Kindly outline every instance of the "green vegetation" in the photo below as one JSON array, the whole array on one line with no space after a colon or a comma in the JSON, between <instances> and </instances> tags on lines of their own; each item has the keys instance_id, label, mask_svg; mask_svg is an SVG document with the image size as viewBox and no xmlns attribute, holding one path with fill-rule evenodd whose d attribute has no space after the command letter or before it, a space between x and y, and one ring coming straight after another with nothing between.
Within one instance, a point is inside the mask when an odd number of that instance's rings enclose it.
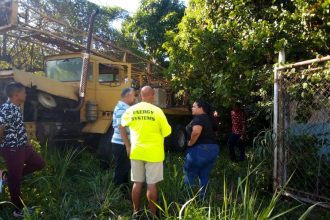
<instances>
[{"instance_id":1,"label":"green vegetation","mask_svg":"<svg viewBox=\"0 0 330 220\"><path fill-rule=\"evenodd\" d=\"M234 0L221 0L217 1L203 0L191 0L180 23L178 32L167 32L168 39L163 45L169 54L170 64L168 71L169 76L172 77L172 83L179 95L186 94L192 99L203 97L209 100L219 109L229 108L236 100L242 101L248 110L250 130L260 130L270 127L269 118L271 114L273 83L273 67L277 61L278 51L284 47L286 51L286 62L293 62L313 58L317 56L329 54L330 39L329 34L329 25L330 18L329 14L330 2L325 0L300 0L286 1L280 0L272 1L250 0L246 1ZM227 119L228 115L222 113L222 118ZM256 136L258 131L250 136Z\"/></svg>"},{"instance_id":2,"label":"green vegetation","mask_svg":"<svg viewBox=\"0 0 330 220\"><path fill-rule=\"evenodd\" d=\"M169 74L173 74L173 79L175 86L189 93L193 97L199 97L204 95L212 100L216 97L214 103L220 106L228 106L237 98L248 103L265 100L270 100L271 91L273 66L277 59L277 53L281 48L285 48L287 53L287 61L295 61L312 58L318 55L327 55L329 51L329 28L328 24L330 20L329 12L330 2L323 0L301 0L285 1L281 0L271 1L251 0L245 1L235 0L231 1L225 0L214 1L204 0L191 0L179 25L179 33L168 31L168 41L163 45L169 53L170 62Z\"/></svg>"},{"instance_id":3,"label":"green vegetation","mask_svg":"<svg viewBox=\"0 0 330 220\"><path fill-rule=\"evenodd\" d=\"M282 201L279 193L273 194L268 191L262 190L256 182L259 177L258 171L260 167L247 162L238 164L230 162L227 158L227 153L225 149L221 154L213 173L209 189L209 199L204 202L200 201L195 197L191 199L183 192L183 154L168 154L165 163L165 181L160 184L159 201L161 219L176 219L180 216L184 219L290 219L298 219L309 207L290 200ZM33 177L28 177L24 180L23 187L24 203L37 206L37 213L33 216L26 216L26 219L106 219L110 218L115 219L130 219L131 211L131 201L124 197L120 189L115 187L112 183L113 170L101 170L98 162L92 153L85 149L45 150L41 151L47 163L47 168ZM2 219L10 219L12 206L8 203L2 202L0 206ZM0 196L0 201L6 201L9 197L7 189Z\"/></svg>"},{"instance_id":4,"label":"green vegetation","mask_svg":"<svg viewBox=\"0 0 330 220\"><path fill-rule=\"evenodd\" d=\"M168 54L165 48L162 47L162 46L166 40L165 32L170 31L175 33L179 32L177 26L180 22L184 14L185 5L181 1L177 0L142 0L139 8L136 13L132 17L128 17L125 21L122 29L124 34L127 38L132 40L137 43L138 47L147 54L154 60L160 64L165 65L169 63L164 61L168 58Z\"/></svg>"}]
</instances>

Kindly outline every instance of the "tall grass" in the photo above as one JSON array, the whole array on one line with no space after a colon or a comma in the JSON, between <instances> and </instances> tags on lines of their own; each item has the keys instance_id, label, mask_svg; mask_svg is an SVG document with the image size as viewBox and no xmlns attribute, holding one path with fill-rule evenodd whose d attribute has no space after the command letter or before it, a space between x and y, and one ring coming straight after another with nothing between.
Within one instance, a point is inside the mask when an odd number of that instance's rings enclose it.
<instances>
[{"instance_id":1,"label":"tall grass","mask_svg":"<svg viewBox=\"0 0 330 220\"><path fill-rule=\"evenodd\" d=\"M35 215L31 216L26 215L26 219L69 219L73 218L88 219L93 219L105 216L114 216L117 205L121 199L121 195L119 191L112 183L112 172L99 169L99 163L92 154L83 149L78 149L70 148L62 150L55 149L49 150L46 147L42 152L44 158L46 162L46 168L42 171L38 173L33 177L32 176L25 178L22 184L22 192L24 204L35 205L37 211ZM0 218L5 219L11 219L12 215L12 208L7 204L1 204ZM0 195L0 201L9 199L8 188L6 192Z\"/></svg>"},{"instance_id":2,"label":"tall grass","mask_svg":"<svg viewBox=\"0 0 330 220\"><path fill-rule=\"evenodd\" d=\"M200 201L199 198L198 191L192 198L188 198L184 205L174 201L170 203L166 201L166 197L164 193L162 193L162 202L163 206L159 205L162 216L159 218L172 219L220 219L228 220L255 219L261 220L272 219L281 219L286 216L290 216L290 213L302 206L298 204L298 205L282 210L278 209L280 206L280 197L282 192L275 192L272 196L265 198L261 197L257 189L251 187L251 180L255 178L253 176L260 167L260 165L252 170L248 170L247 175L242 179L238 177L236 190L232 190L228 185L225 175L223 179L223 191L219 200L214 196L216 193L211 194L210 198L206 201ZM305 219L314 207L314 205L302 213L299 219ZM171 191L176 191L174 187Z\"/></svg>"},{"instance_id":3,"label":"tall grass","mask_svg":"<svg viewBox=\"0 0 330 220\"><path fill-rule=\"evenodd\" d=\"M273 154L274 148L273 133L271 129L267 129L260 132L259 133L253 140L253 153L251 159L252 163L255 165L262 163L262 164L257 171L258 173L258 177L256 181L257 186L263 189L267 190L271 190L272 189L272 185L273 177L272 179L273 159L274 161Z\"/></svg>"},{"instance_id":4,"label":"tall grass","mask_svg":"<svg viewBox=\"0 0 330 220\"><path fill-rule=\"evenodd\" d=\"M25 205L37 205L37 213L32 216L27 215L25 219L49 219L53 220L80 219L130 219L131 213L131 201L125 198L119 189L112 184L112 170L101 170L99 161L95 159L94 155L85 149L48 150L46 147L42 152L47 164L44 170L36 174L33 178L29 177L24 180L22 192ZM158 202L159 210L159 219L259 219L273 219L285 217L289 219L293 215L295 219L308 214L308 212L304 213L308 207L292 202L283 204L278 193L263 195L254 184L258 170L262 167L251 168L251 164L247 163L237 164L232 163L227 159L226 152L222 153L211 175L211 179L208 189L208 198L205 202L199 200L198 192L191 197L184 191L183 172L184 154L168 154L165 162L164 181L159 185L160 193L160 198ZM0 219L11 219L12 213L11 207L8 203L0 202ZM0 201L6 201L9 197L8 190L0 195ZM143 204L147 204L144 197Z\"/></svg>"}]
</instances>

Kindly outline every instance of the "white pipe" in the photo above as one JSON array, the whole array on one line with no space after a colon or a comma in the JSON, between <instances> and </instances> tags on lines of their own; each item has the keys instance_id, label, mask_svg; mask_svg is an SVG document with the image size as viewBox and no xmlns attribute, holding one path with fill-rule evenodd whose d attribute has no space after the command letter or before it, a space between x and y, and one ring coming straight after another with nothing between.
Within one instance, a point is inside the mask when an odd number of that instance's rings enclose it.
<instances>
[{"instance_id":1,"label":"white pipe","mask_svg":"<svg viewBox=\"0 0 330 220\"><path fill-rule=\"evenodd\" d=\"M273 130L274 150L274 160L273 179L273 186L274 190L277 190L278 186L278 118L279 120L278 113L278 103L279 99L278 96L279 88L278 83L279 77L278 73L279 73L278 69L285 61L285 51L286 50L282 49L279 54L278 66L279 67L275 66L274 71L274 93L273 108L274 106L273 113Z\"/></svg>"},{"instance_id":2,"label":"white pipe","mask_svg":"<svg viewBox=\"0 0 330 220\"><path fill-rule=\"evenodd\" d=\"M284 180L286 179L285 174L286 174L285 169L284 158L284 145L283 141L284 129L284 117L285 117L283 109L284 105L283 101L285 100L280 100L280 98L283 99L283 95L282 86L284 86L280 84L278 88L278 92L280 96L278 94L278 102L281 102L281 109L278 109L278 116L281 114L281 117L278 117L278 122L279 124L280 122L281 127L277 127L278 131L278 133L281 132L280 136L281 140L277 140L279 144L278 149L279 154L278 155L278 159L279 163L278 166L282 166L280 168L281 173L277 174L282 177L278 179L281 181L279 183L281 188L284 184ZM285 65L285 51L286 50L282 49L279 54L279 68ZM281 80L281 71L278 70L278 80Z\"/></svg>"},{"instance_id":3,"label":"white pipe","mask_svg":"<svg viewBox=\"0 0 330 220\"><path fill-rule=\"evenodd\" d=\"M273 175L273 188L276 192L277 188L277 146L277 133L278 109L278 81L277 83L278 77L278 73L276 65L274 68L274 90L273 109L273 133L274 155Z\"/></svg>"}]
</instances>

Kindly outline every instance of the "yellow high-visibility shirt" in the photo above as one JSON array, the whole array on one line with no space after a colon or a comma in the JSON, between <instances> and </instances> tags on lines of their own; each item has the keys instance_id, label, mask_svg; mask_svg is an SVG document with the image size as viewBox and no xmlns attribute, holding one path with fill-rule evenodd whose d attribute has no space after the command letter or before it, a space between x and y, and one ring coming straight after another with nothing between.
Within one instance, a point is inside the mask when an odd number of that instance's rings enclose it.
<instances>
[{"instance_id":1,"label":"yellow high-visibility shirt","mask_svg":"<svg viewBox=\"0 0 330 220\"><path fill-rule=\"evenodd\" d=\"M164 152L164 138L171 134L171 127L168 122L166 117L162 110L158 107L149 103L145 102L141 102L126 110L121 119L121 126L129 126L130 132L131 148L130 159L147 161L148 162L159 162L163 161L165 157Z\"/></svg>"}]
</instances>

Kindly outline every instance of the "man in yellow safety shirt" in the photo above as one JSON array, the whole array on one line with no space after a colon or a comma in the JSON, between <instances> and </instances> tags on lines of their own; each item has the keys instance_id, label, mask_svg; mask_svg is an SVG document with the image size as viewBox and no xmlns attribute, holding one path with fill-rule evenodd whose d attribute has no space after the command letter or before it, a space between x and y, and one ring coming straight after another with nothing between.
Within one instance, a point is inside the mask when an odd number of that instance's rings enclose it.
<instances>
[{"instance_id":1,"label":"man in yellow safety shirt","mask_svg":"<svg viewBox=\"0 0 330 220\"><path fill-rule=\"evenodd\" d=\"M147 197L149 204L149 210L154 215L156 214L157 208L155 204L158 198L157 183L163 180L163 162L165 157L164 150L164 138L171 134L171 128L162 110L156 106L152 104L154 100L154 91L150 86L146 86L141 89L142 101L126 110L122 117L120 131L126 147L127 152L130 156L131 164L131 179L133 183L132 193L133 211L134 209L132 219L138 218L140 209L140 200L143 183L147 182ZM130 141L129 141L125 128L126 125L130 130Z\"/></svg>"}]
</instances>

